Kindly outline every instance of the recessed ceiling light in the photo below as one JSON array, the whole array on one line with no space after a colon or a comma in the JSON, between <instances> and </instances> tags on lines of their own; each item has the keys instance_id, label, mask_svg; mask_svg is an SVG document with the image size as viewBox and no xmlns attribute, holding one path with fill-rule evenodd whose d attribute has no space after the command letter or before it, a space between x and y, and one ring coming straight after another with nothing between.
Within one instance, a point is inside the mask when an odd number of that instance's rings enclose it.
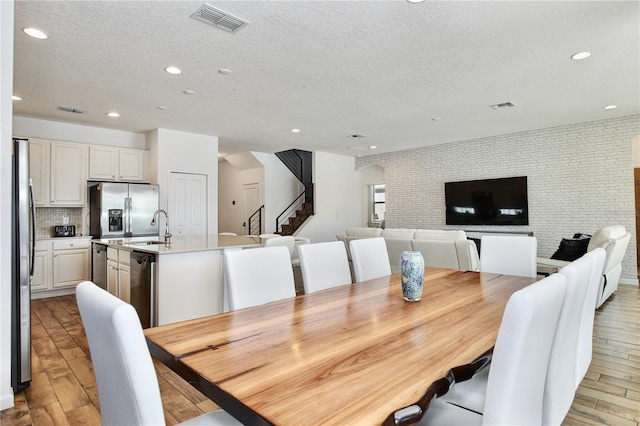
<instances>
[{"instance_id":1,"label":"recessed ceiling light","mask_svg":"<svg viewBox=\"0 0 640 426\"><path fill-rule=\"evenodd\" d=\"M424 2L426 0L407 0L407 2L415 4L418 3Z\"/></svg>"},{"instance_id":2,"label":"recessed ceiling light","mask_svg":"<svg viewBox=\"0 0 640 426\"><path fill-rule=\"evenodd\" d=\"M35 28L26 27L22 29L23 32L30 36L34 38L43 40L48 38L47 34L46 34L42 31Z\"/></svg>"},{"instance_id":3,"label":"recessed ceiling light","mask_svg":"<svg viewBox=\"0 0 640 426\"><path fill-rule=\"evenodd\" d=\"M613 105L608 105L603 107L604 110L612 110L617 108L619 106L611 104Z\"/></svg>"},{"instance_id":4,"label":"recessed ceiling light","mask_svg":"<svg viewBox=\"0 0 640 426\"><path fill-rule=\"evenodd\" d=\"M165 68L165 71L168 73L176 75L181 74L182 71L178 68L174 66L170 66Z\"/></svg>"},{"instance_id":5,"label":"recessed ceiling light","mask_svg":"<svg viewBox=\"0 0 640 426\"><path fill-rule=\"evenodd\" d=\"M166 110L169 109L165 106L157 106L156 108L159 110Z\"/></svg>"},{"instance_id":6,"label":"recessed ceiling light","mask_svg":"<svg viewBox=\"0 0 640 426\"><path fill-rule=\"evenodd\" d=\"M300 129L295 128L290 131L293 133L300 133Z\"/></svg>"},{"instance_id":7,"label":"recessed ceiling light","mask_svg":"<svg viewBox=\"0 0 640 426\"><path fill-rule=\"evenodd\" d=\"M195 93L195 91L191 90L185 90L182 92L186 95L194 95Z\"/></svg>"},{"instance_id":8,"label":"recessed ceiling light","mask_svg":"<svg viewBox=\"0 0 640 426\"><path fill-rule=\"evenodd\" d=\"M119 113L115 112L109 112L108 111L107 116L115 118L115 117L119 117L120 115Z\"/></svg>"},{"instance_id":9,"label":"recessed ceiling light","mask_svg":"<svg viewBox=\"0 0 640 426\"><path fill-rule=\"evenodd\" d=\"M23 99L19 96L13 95L12 98L12 100L16 101L20 101Z\"/></svg>"},{"instance_id":10,"label":"recessed ceiling light","mask_svg":"<svg viewBox=\"0 0 640 426\"><path fill-rule=\"evenodd\" d=\"M222 68L223 69L219 69L218 73L219 71L220 74L227 75L231 74L232 71L230 69Z\"/></svg>"},{"instance_id":11,"label":"recessed ceiling light","mask_svg":"<svg viewBox=\"0 0 640 426\"><path fill-rule=\"evenodd\" d=\"M580 60L585 59L591 56L591 54L592 53L584 51L586 52L581 52L571 55L571 59L574 60Z\"/></svg>"},{"instance_id":12,"label":"recessed ceiling light","mask_svg":"<svg viewBox=\"0 0 640 426\"><path fill-rule=\"evenodd\" d=\"M378 147L374 145L372 145L368 147L370 148L368 149L375 149Z\"/></svg>"},{"instance_id":13,"label":"recessed ceiling light","mask_svg":"<svg viewBox=\"0 0 640 426\"><path fill-rule=\"evenodd\" d=\"M434 117L433 116L432 121L438 121L442 119L439 117Z\"/></svg>"}]
</instances>

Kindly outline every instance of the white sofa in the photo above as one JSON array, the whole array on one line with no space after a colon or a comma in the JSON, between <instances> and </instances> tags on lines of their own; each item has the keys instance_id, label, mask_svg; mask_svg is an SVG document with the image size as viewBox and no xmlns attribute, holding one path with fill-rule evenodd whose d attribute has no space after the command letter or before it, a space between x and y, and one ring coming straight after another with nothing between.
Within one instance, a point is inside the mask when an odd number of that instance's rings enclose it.
<instances>
[{"instance_id":1,"label":"white sofa","mask_svg":"<svg viewBox=\"0 0 640 426\"><path fill-rule=\"evenodd\" d=\"M337 235L337 239L343 241L348 249L350 240L362 238L383 237L386 243L391 267L393 272L398 272L400 255L404 251L411 250L420 251L423 255L426 266L430 266L472 271L477 271L479 267L479 257L475 243L467 238L465 232L461 230L438 230L391 228L382 229L378 228L354 227L347 229L344 235Z\"/></svg>"},{"instance_id":2,"label":"white sofa","mask_svg":"<svg viewBox=\"0 0 640 426\"><path fill-rule=\"evenodd\" d=\"M605 249L606 253L606 258L602 276L599 287L597 306L595 307L600 307L610 296L617 289L622 267L621 263L629 243L631 235L622 225L612 225L597 230L590 239L587 249L588 252L598 247ZM571 262L553 259L537 258L537 264L540 266L547 266L561 268Z\"/></svg>"}]
</instances>

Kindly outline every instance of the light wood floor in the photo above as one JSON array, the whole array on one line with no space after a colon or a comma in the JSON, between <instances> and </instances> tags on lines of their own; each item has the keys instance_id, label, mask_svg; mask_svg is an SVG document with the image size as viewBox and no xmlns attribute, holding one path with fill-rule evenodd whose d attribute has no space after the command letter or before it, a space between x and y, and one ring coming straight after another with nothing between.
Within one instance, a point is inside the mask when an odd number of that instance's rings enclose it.
<instances>
[{"instance_id":1,"label":"light wood floor","mask_svg":"<svg viewBox=\"0 0 640 426\"><path fill-rule=\"evenodd\" d=\"M16 396L16 406L1 412L0 422L3 426L24 425L96 425L100 423L98 397L86 339L74 297L65 296L32 301L33 333L32 337L33 379L30 387ZM638 425L640 419L640 290L634 286L622 285L614 295L596 314L594 337L594 355L590 369L579 388L575 400L563 425ZM172 425L217 408L213 403L157 361L157 370L167 423Z\"/></svg>"}]
</instances>

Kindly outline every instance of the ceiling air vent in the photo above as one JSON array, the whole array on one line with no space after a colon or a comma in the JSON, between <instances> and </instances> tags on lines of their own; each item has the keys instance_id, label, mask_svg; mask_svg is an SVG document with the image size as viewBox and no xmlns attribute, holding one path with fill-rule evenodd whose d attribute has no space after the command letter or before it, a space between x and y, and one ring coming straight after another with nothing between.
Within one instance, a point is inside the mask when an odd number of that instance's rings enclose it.
<instances>
[{"instance_id":1,"label":"ceiling air vent","mask_svg":"<svg viewBox=\"0 0 640 426\"><path fill-rule=\"evenodd\" d=\"M517 105L512 102L504 102L506 103L501 103L493 105L491 105L489 106L495 110L497 110L514 107Z\"/></svg>"},{"instance_id":2,"label":"ceiling air vent","mask_svg":"<svg viewBox=\"0 0 640 426\"><path fill-rule=\"evenodd\" d=\"M62 111L74 113L79 114L84 114L88 112L85 110L80 109L76 108L61 106L59 106L56 108Z\"/></svg>"},{"instance_id":3,"label":"ceiling air vent","mask_svg":"<svg viewBox=\"0 0 640 426\"><path fill-rule=\"evenodd\" d=\"M204 5L191 15L191 18L217 28L231 33L235 33L244 27L249 24L249 22L229 14L219 9L213 7L205 3Z\"/></svg>"}]
</instances>

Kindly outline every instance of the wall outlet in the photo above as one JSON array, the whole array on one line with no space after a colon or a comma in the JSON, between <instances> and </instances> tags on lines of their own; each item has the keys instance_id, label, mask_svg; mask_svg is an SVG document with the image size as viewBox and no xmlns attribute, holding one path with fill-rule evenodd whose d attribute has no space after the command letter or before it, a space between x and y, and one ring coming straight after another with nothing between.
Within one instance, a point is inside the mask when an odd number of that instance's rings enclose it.
<instances>
[{"instance_id":1,"label":"wall outlet","mask_svg":"<svg viewBox=\"0 0 640 426\"><path fill-rule=\"evenodd\" d=\"M63 225L68 225L69 223L69 218L68 216L64 216L63 219Z\"/></svg>"}]
</instances>

